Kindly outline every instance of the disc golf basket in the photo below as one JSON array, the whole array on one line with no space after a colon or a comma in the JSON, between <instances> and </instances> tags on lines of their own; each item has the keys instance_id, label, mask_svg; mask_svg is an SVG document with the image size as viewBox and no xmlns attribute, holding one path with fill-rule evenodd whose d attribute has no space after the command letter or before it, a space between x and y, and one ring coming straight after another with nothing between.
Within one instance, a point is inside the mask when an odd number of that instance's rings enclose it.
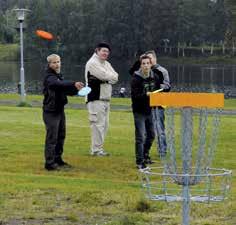
<instances>
[{"instance_id":1,"label":"disc golf basket","mask_svg":"<svg viewBox=\"0 0 236 225\"><path fill-rule=\"evenodd\" d=\"M224 103L224 94L202 93L170 93L152 93L150 96L150 106L155 107L155 118L159 123L158 108L155 106L166 106L165 112L167 148L167 154L161 157L162 167L152 167L148 170L141 171L142 185L148 199L157 201L176 202L182 202L182 225L189 225L190 201L203 203L218 202L227 198L229 191L232 171L225 169L212 168L212 163L215 152L220 121L220 116Z\"/></svg>"}]
</instances>

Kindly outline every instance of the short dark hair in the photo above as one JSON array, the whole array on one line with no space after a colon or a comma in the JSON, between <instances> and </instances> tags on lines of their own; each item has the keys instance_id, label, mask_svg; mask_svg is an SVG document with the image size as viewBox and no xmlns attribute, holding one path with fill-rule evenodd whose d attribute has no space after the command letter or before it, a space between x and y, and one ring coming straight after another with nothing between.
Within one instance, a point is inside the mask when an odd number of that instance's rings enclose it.
<instances>
[{"instance_id":1,"label":"short dark hair","mask_svg":"<svg viewBox=\"0 0 236 225\"><path fill-rule=\"evenodd\" d=\"M141 64L144 59L149 59L149 60L151 64L151 59L148 55L144 54L140 56L140 62Z\"/></svg>"},{"instance_id":2,"label":"short dark hair","mask_svg":"<svg viewBox=\"0 0 236 225\"><path fill-rule=\"evenodd\" d=\"M96 49L106 48L110 50L108 51L111 51L110 45L108 43L104 42L101 42L97 44Z\"/></svg>"}]
</instances>

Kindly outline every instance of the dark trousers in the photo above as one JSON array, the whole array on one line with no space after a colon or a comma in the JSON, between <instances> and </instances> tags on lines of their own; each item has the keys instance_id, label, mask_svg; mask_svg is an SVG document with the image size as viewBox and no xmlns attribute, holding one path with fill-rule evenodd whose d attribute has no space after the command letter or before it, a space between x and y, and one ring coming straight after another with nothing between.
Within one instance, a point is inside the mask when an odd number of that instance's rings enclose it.
<instances>
[{"instance_id":1,"label":"dark trousers","mask_svg":"<svg viewBox=\"0 0 236 225\"><path fill-rule=\"evenodd\" d=\"M135 146L136 160L136 164L141 164L145 161L143 160L149 158L149 152L153 142L155 138L155 132L153 123L152 114L148 115L138 113L134 113L135 133Z\"/></svg>"},{"instance_id":2,"label":"dark trousers","mask_svg":"<svg viewBox=\"0 0 236 225\"><path fill-rule=\"evenodd\" d=\"M63 149L66 132L65 117L64 111L58 113L50 112L43 112L43 118L46 128L45 152L45 164L47 165L51 165L62 160Z\"/></svg>"}]
</instances>

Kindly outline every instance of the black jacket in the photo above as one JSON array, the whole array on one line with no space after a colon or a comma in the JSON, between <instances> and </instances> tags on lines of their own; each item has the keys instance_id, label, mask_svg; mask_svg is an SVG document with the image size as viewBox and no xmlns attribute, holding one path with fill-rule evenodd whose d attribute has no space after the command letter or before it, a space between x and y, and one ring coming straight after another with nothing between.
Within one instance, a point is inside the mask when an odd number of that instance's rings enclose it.
<instances>
[{"instance_id":1,"label":"black jacket","mask_svg":"<svg viewBox=\"0 0 236 225\"><path fill-rule=\"evenodd\" d=\"M87 99L87 103L91 101L99 100L100 98L100 88L102 83L108 83L108 81L102 81L100 80L96 77L90 74L90 73L89 71L87 76L88 78L88 86L90 87L92 91L88 94Z\"/></svg>"},{"instance_id":2,"label":"black jacket","mask_svg":"<svg viewBox=\"0 0 236 225\"><path fill-rule=\"evenodd\" d=\"M171 86L168 71L163 67L158 64L155 65L151 67L152 70L155 74L157 76L158 82L160 85L156 88L158 89L162 88L164 92L169 92L171 88ZM130 75L132 75L136 72L134 71L138 71L140 67L140 60L137 60L132 66L129 70Z\"/></svg>"},{"instance_id":3,"label":"black jacket","mask_svg":"<svg viewBox=\"0 0 236 225\"><path fill-rule=\"evenodd\" d=\"M43 110L46 112L60 112L64 110L64 105L67 104L68 100L67 99L67 95L76 95L78 91L75 86L74 87L75 82L67 81L64 80L61 74L57 74L55 71L50 68L47 68L43 83L43 92L44 96L43 105Z\"/></svg>"},{"instance_id":4,"label":"black jacket","mask_svg":"<svg viewBox=\"0 0 236 225\"><path fill-rule=\"evenodd\" d=\"M131 84L131 92L132 108L133 112L139 113L147 115L151 113L151 108L149 105L149 98L146 93L149 92L159 89L160 85L160 81L159 80L151 70L150 76L147 78L143 78L141 74L140 76L140 71L136 71L132 77Z\"/></svg>"}]
</instances>

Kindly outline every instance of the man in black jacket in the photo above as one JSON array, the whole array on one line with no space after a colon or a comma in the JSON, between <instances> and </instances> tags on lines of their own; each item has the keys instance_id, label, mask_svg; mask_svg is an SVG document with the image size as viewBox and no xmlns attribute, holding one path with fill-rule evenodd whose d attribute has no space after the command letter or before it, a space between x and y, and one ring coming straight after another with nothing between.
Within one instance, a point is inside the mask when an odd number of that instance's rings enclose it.
<instances>
[{"instance_id":1,"label":"man in black jacket","mask_svg":"<svg viewBox=\"0 0 236 225\"><path fill-rule=\"evenodd\" d=\"M149 154L150 149L155 138L155 133L152 115L152 111L149 102L149 98L150 92L156 90L160 86L159 81L151 69L151 59L146 55L142 55L140 58L140 69L134 72L131 83L131 92L132 108L134 117L135 131L135 143L136 163L138 169L147 169L146 164L152 163Z\"/></svg>"},{"instance_id":2,"label":"man in black jacket","mask_svg":"<svg viewBox=\"0 0 236 225\"><path fill-rule=\"evenodd\" d=\"M50 170L56 170L60 167L71 167L68 163L64 162L62 158L64 142L66 134L65 120L64 105L68 103L67 95L76 95L78 91L84 86L82 82L72 82L64 80L61 74L61 63L60 56L55 54L50 54L47 58L48 65L44 79L43 84L43 92L44 96L43 105L43 118L46 128L45 154L45 169Z\"/></svg>"}]
</instances>

